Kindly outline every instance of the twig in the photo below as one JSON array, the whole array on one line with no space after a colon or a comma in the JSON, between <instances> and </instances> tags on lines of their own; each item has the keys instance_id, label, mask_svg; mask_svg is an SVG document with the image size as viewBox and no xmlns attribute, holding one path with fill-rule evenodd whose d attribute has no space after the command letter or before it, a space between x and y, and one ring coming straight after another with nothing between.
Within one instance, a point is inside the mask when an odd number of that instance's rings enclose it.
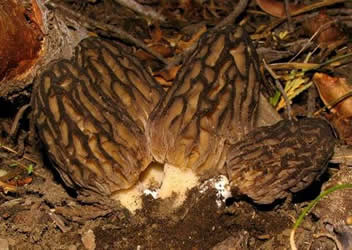
<instances>
[{"instance_id":1,"label":"twig","mask_svg":"<svg viewBox=\"0 0 352 250\"><path fill-rule=\"evenodd\" d=\"M151 8L147 6L144 6L133 0L115 0L115 1L124 6L131 9L140 14L150 18L157 21L166 22L166 18L162 15L155 11Z\"/></svg>"},{"instance_id":2,"label":"twig","mask_svg":"<svg viewBox=\"0 0 352 250\"><path fill-rule=\"evenodd\" d=\"M30 107L30 104L25 104L27 105L22 106L17 113L11 127L10 131L9 136L12 137L17 133L19 126L19 124L18 126L20 120L23 116L24 112Z\"/></svg>"},{"instance_id":3,"label":"twig","mask_svg":"<svg viewBox=\"0 0 352 250\"><path fill-rule=\"evenodd\" d=\"M317 9L324 7L330 6L339 3L346 2L346 0L326 0L312 4L308 6L303 7L300 9L292 13L291 12L291 17L297 16L304 13ZM262 34L262 36L256 36L256 39L259 39L264 37L269 33L270 33L272 29L273 29L279 25L287 20L287 17L284 17L272 23Z\"/></svg>"},{"instance_id":4,"label":"twig","mask_svg":"<svg viewBox=\"0 0 352 250\"><path fill-rule=\"evenodd\" d=\"M308 91L308 99L307 103L308 117L312 117L315 110L315 101L318 95L317 92L316 88L310 88Z\"/></svg>"},{"instance_id":5,"label":"twig","mask_svg":"<svg viewBox=\"0 0 352 250\"><path fill-rule=\"evenodd\" d=\"M13 153L14 154L18 155L18 152L11 148L4 145L0 144L0 148L1 148L8 151L9 152ZM32 162L33 163L38 164L38 162L34 160L29 157L24 155L23 158L24 159L25 159Z\"/></svg>"},{"instance_id":6,"label":"twig","mask_svg":"<svg viewBox=\"0 0 352 250\"><path fill-rule=\"evenodd\" d=\"M90 30L93 27L109 33L111 34L115 34L117 38L133 43L137 47L141 48L152 55L165 64L168 65L168 61L164 57L158 53L150 49L146 44L132 36L123 30L111 25L96 21L88 17L82 15L62 5L51 2L49 2L45 5L52 9L57 9L71 16L77 20L85 27Z\"/></svg>"},{"instance_id":7,"label":"twig","mask_svg":"<svg viewBox=\"0 0 352 250\"><path fill-rule=\"evenodd\" d=\"M269 66L263 58L263 64L265 68L270 74L274 79L275 81L276 87L278 88L282 95L285 101L287 109L287 113L290 121L292 119L291 114L291 108L290 101L288 97L279 80L277 79L279 78L275 73Z\"/></svg>"},{"instance_id":8,"label":"twig","mask_svg":"<svg viewBox=\"0 0 352 250\"><path fill-rule=\"evenodd\" d=\"M294 61L310 44L310 42L320 34L323 30L324 29L331 27L329 26L337 22L339 20L332 20L334 21L330 21L319 27L317 31L311 36L307 42L300 50L291 60L290 58L290 62Z\"/></svg>"},{"instance_id":9,"label":"twig","mask_svg":"<svg viewBox=\"0 0 352 250\"><path fill-rule=\"evenodd\" d=\"M333 102L327 104L323 107L314 113L315 117L316 116L322 112L326 107L329 111L330 110L336 106L338 104L348 98L352 96L352 91L349 92L333 101Z\"/></svg>"},{"instance_id":10,"label":"twig","mask_svg":"<svg viewBox=\"0 0 352 250\"><path fill-rule=\"evenodd\" d=\"M280 69L295 69L304 70L305 72L310 71L317 70L326 66L333 67L337 67L335 63L335 65L331 65L336 62L341 61L347 58L352 58L352 53L349 53L347 54L335 57L324 62L319 64L315 63L275 63L271 64L271 68L279 70Z\"/></svg>"},{"instance_id":11,"label":"twig","mask_svg":"<svg viewBox=\"0 0 352 250\"><path fill-rule=\"evenodd\" d=\"M54 213L55 211L54 209L53 211L49 211L48 214L58 228L64 233L65 233L71 230L72 226L66 226L63 218L60 216Z\"/></svg>"},{"instance_id":12,"label":"twig","mask_svg":"<svg viewBox=\"0 0 352 250\"><path fill-rule=\"evenodd\" d=\"M233 11L225 18L214 27L215 31L216 30L220 28L229 24L233 24L236 18L243 12L246 7L248 3L248 0L239 0L239 1Z\"/></svg>"},{"instance_id":13,"label":"twig","mask_svg":"<svg viewBox=\"0 0 352 250\"><path fill-rule=\"evenodd\" d=\"M293 32L293 28L292 24L293 26L292 18L290 13L289 4L288 0L284 0L284 3L285 11L288 23L288 28L290 32Z\"/></svg>"}]
</instances>

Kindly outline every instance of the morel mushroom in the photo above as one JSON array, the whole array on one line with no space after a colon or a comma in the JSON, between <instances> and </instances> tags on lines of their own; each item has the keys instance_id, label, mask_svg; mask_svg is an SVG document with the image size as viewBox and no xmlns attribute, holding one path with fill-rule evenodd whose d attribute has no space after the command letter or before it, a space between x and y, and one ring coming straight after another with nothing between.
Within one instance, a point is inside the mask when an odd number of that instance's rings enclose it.
<instances>
[{"instance_id":1,"label":"morel mushroom","mask_svg":"<svg viewBox=\"0 0 352 250\"><path fill-rule=\"evenodd\" d=\"M241 27L228 26L215 32L209 32L201 37L196 49L183 65L173 85L164 96L162 89L136 59L114 43L95 38L84 39L76 49L76 55L73 59L54 62L37 80L33 99L34 117L40 136L48 151L50 157L66 184L82 192L89 190L107 196L125 193L130 196L129 190L133 189L146 174L148 167L153 160L166 165L161 190L162 198L168 197L174 192L178 192L182 183L187 183L189 188L199 184L203 180L220 175L228 175L231 185L238 193L247 195L260 203L268 203L285 196L290 191L297 191L304 188L323 172L334 147L334 139L327 122L317 119L309 119L297 122L281 122L271 127L255 128L260 84L257 56L248 36ZM185 190L180 190L180 196L184 195ZM176 184L174 178L182 178Z\"/></svg>"},{"instance_id":2,"label":"morel mushroom","mask_svg":"<svg viewBox=\"0 0 352 250\"><path fill-rule=\"evenodd\" d=\"M40 136L47 148L50 158L54 163L66 184L71 187L87 189L106 195L110 195L119 190L129 188L137 182L141 173L150 163L152 159L147 146L144 127L149 114L162 95L163 91L135 58L128 55L119 47L98 39L86 39L80 43L76 50L76 57L70 61L64 60L53 63L37 80L37 88L34 95L34 116Z\"/></svg>"},{"instance_id":3,"label":"morel mushroom","mask_svg":"<svg viewBox=\"0 0 352 250\"><path fill-rule=\"evenodd\" d=\"M173 85L151 114L147 132L152 154L156 160L185 168L190 168L200 175L213 176L221 172L225 163L227 146L243 137L247 133L253 129L256 117L256 108L259 96L259 88L257 56L246 33L240 28L235 28L231 26L220 31L207 33L200 40L198 47L189 59L185 62L184 66L178 75Z\"/></svg>"},{"instance_id":4,"label":"morel mushroom","mask_svg":"<svg viewBox=\"0 0 352 250\"><path fill-rule=\"evenodd\" d=\"M240 194L245 194L258 203L265 204L271 203L277 199L286 197L291 192L297 192L307 187L326 170L328 159L332 156L334 148L334 142L332 130L327 122L323 120L310 118L306 118L298 121L281 121L272 126L259 128L251 132L242 140L236 143L230 147L227 164L226 166L232 190Z\"/></svg>"}]
</instances>

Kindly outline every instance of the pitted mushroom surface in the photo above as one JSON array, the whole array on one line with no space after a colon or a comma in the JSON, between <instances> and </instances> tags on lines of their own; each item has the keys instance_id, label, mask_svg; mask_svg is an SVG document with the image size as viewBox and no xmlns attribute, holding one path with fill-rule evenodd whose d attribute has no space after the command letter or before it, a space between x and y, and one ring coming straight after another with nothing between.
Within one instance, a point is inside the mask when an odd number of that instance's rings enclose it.
<instances>
[{"instance_id":1,"label":"pitted mushroom surface","mask_svg":"<svg viewBox=\"0 0 352 250\"><path fill-rule=\"evenodd\" d=\"M172 87L165 93L136 58L128 54L119 46L111 42L96 38L85 39L77 46L75 58L54 62L37 79L33 99L34 119L40 136L54 165L67 185L82 191L88 190L108 196L120 190L127 190L136 185L152 161L175 166L180 171L190 171L201 179L207 179L221 174L228 176L232 190L250 197L258 203L268 203L285 196L291 191L295 192L305 188L323 172L333 152L335 140L327 122L313 118L296 121L283 121L269 127L255 128L260 85L258 58L247 34L241 27L229 26L217 31L208 32L202 36L196 49L183 65Z\"/></svg>"},{"instance_id":2,"label":"pitted mushroom surface","mask_svg":"<svg viewBox=\"0 0 352 250\"><path fill-rule=\"evenodd\" d=\"M277 199L286 197L291 192L297 192L304 189L309 185L326 170L327 162L333 153L334 147L333 133L328 123L323 120L309 118L305 118L298 121L283 120L272 126L259 128L252 131L242 140L230 146L227 163L226 167L232 189L240 194L245 194L258 203L265 204L271 203Z\"/></svg>"},{"instance_id":3,"label":"pitted mushroom surface","mask_svg":"<svg viewBox=\"0 0 352 250\"><path fill-rule=\"evenodd\" d=\"M123 53L121 48L99 39L86 39L80 43L76 50L77 56L70 61L64 60L54 63L38 79L33 105L34 109L34 118L38 127L38 131L48 151L50 158L54 163L66 184L70 187L88 189L102 194L109 195L118 190L129 188L137 182L141 173L150 163L152 159L148 149L145 134L145 124L152 109L159 100L163 94L163 90L144 69L140 63L135 58Z\"/></svg>"},{"instance_id":4,"label":"pitted mushroom surface","mask_svg":"<svg viewBox=\"0 0 352 250\"><path fill-rule=\"evenodd\" d=\"M151 114L147 132L151 150L154 158L161 162L169 163L173 165L192 169L200 175L212 176L222 170L226 159L228 145L240 139L254 127L256 116L256 111L259 95L259 86L257 56L246 33L240 28L228 27L221 31L207 33L201 38L197 48L190 58L184 64L173 85Z\"/></svg>"}]
</instances>

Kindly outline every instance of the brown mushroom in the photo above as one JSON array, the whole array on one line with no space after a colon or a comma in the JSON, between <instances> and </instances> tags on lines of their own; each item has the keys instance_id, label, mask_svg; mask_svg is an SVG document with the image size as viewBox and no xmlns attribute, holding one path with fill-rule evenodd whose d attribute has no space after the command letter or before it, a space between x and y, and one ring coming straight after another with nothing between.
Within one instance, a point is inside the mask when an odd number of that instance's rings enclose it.
<instances>
[{"instance_id":1,"label":"brown mushroom","mask_svg":"<svg viewBox=\"0 0 352 250\"><path fill-rule=\"evenodd\" d=\"M190 57L185 62L177 76L174 83L165 96L151 114L147 129L147 136L153 158L162 163L166 163L165 172L165 178L160 193L160 197L168 197L173 192L177 192L179 197L175 204L180 204L185 197L185 192L202 181L223 173L229 143L235 142L241 138L253 128L256 120L256 108L259 96L259 88L257 56L246 32L240 27L229 26L214 32L209 32L201 37L197 47Z\"/></svg>"},{"instance_id":2,"label":"brown mushroom","mask_svg":"<svg viewBox=\"0 0 352 250\"><path fill-rule=\"evenodd\" d=\"M173 85L164 96L162 89L136 59L114 43L95 38L84 39L76 49L76 56L70 60L62 60L51 64L47 70L38 77L33 97L34 118L41 138L54 164L66 184L82 192L92 191L109 197L113 196L132 210L138 208L138 201L144 189L150 187L155 181L161 198L170 197L174 192L178 193L176 205L182 204L186 191L207 179L221 175L227 175L234 190L243 195L247 195L260 203L267 203L287 195L289 191L297 191L306 187L325 170L325 165L332 153L334 142L329 126L323 120L309 119L297 122L281 122L270 127L255 128L260 84L257 56L248 36L241 27L228 26L217 31L209 32L201 37L197 47L179 72ZM164 169L150 164L154 160L165 165Z\"/></svg>"},{"instance_id":3,"label":"brown mushroom","mask_svg":"<svg viewBox=\"0 0 352 250\"><path fill-rule=\"evenodd\" d=\"M259 128L251 132L242 140L232 145L228 155L227 168L231 189L236 194L246 195L253 199L256 203L265 204L269 204L273 202L277 199L287 197L290 192L297 192L306 188L326 170L327 164L334 151L335 139L330 126L325 120L310 118L305 118L298 121L293 121L283 120L272 126Z\"/></svg>"},{"instance_id":4,"label":"brown mushroom","mask_svg":"<svg viewBox=\"0 0 352 250\"><path fill-rule=\"evenodd\" d=\"M232 143L239 140L246 134L253 129L256 117L256 107L258 102L260 81L258 79L258 60L255 52L247 35L242 28L230 26L217 31L208 33L202 37L195 51L185 63L171 88L154 110L150 116L150 120L147 131L147 135L153 157L160 162L167 163L184 168L190 168L200 175L208 177L220 172L225 163L227 147L226 143Z\"/></svg>"},{"instance_id":5,"label":"brown mushroom","mask_svg":"<svg viewBox=\"0 0 352 250\"><path fill-rule=\"evenodd\" d=\"M37 79L33 101L34 117L40 135L49 153L50 158L54 163L63 179L68 186L75 188L91 190L104 195L110 195L119 190L129 188L137 182L141 173L150 163L152 159L146 143L144 126L150 112L163 94L163 90L157 85L136 59L124 53L122 49L117 46L99 39L89 38L81 42L77 49L76 57L70 61L66 60L55 62Z\"/></svg>"}]
</instances>

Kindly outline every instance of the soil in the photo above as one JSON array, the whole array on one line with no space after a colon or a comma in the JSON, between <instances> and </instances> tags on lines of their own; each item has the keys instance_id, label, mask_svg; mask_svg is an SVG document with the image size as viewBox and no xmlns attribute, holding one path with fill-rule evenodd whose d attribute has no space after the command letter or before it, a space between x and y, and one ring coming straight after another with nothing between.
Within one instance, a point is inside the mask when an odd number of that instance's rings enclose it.
<instances>
[{"instance_id":1,"label":"soil","mask_svg":"<svg viewBox=\"0 0 352 250\"><path fill-rule=\"evenodd\" d=\"M98 204L81 202L75 197L69 195L69 191L54 177L52 169L44 167L36 167L31 184L23 187L16 193L3 194L0 200L0 239L6 239L11 249L211 249L289 249L288 240L290 231L301 207L305 205L307 200L317 195L320 187L319 182L312 186L309 190L295 195L291 201L279 201L274 204L263 206L258 206L245 199L229 199L219 208L216 202L216 190L210 190L203 195L195 188L189 192L188 198L182 206L172 213L167 213L172 202L155 200L149 196L145 195L143 209L138 211L133 215L117 205L104 207ZM305 222L302 231L298 231L296 235L298 247L307 244L304 240L311 244L315 241L312 236L319 228L319 223L312 218L308 217ZM326 240L323 245L332 244L331 240ZM224 248L221 244L228 245Z\"/></svg>"}]
</instances>

